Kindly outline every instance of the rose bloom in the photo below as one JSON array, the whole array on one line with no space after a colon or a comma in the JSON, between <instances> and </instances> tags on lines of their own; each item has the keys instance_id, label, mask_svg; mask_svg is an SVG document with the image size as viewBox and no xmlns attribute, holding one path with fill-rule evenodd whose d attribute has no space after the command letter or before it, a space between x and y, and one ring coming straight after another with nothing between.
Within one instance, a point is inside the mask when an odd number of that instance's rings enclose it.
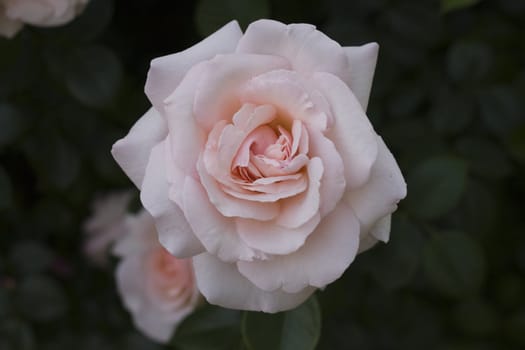
<instances>
[{"instance_id":1,"label":"rose bloom","mask_svg":"<svg viewBox=\"0 0 525 350\"><path fill-rule=\"evenodd\" d=\"M43 27L56 26L62 25L70 21L80 13L84 8L89 0L0 0L0 35L6 37L11 38L26 24Z\"/></svg>"},{"instance_id":2,"label":"rose bloom","mask_svg":"<svg viewBox=\"0 0 525 350\"><path fill-rule=\"evenodd\" d=\"M116 273L118 290L125 306L130 312L137 328L152 339L163 343L169 340L182 320L194 310L202 299L195 283L191 259L179 259L171 255L159 243L153 220L147 211L143 210L135 216L128 216L126 223L127 233L118 240L114 248L114 253L121 258Z\"/></svg>"},{"instance_id":3,"label":"rose bloom","mask_svg":"<svg viewBox=\"0 0 525 350\"><path fill-rule=\"evenodd\" d=\"M153 106L133 127L128 135L114 145L112 152L118 163L141 191L142 204L154 217L161 244L176 257L193 257L196 279L202 293L210 303L232 308L275 312L296 307L314 292L339 278L359 252L369 248L379 240L386 242L389 237L391 213L396 210L398 201L406 196L406 186L398 165L380 137L376 133L365 114L379 46L373 43L357 47L342 47L309 24L285 24L269 20L260 20L250 24L244 35L236 22L232 22L188 50L152 60L145 91Z\"/></svg>"},{"instance_id":4,"label":"rose bloom","mask_svg":"<svg viewBox=\"0 0 525 350\"><path fill-rule=\"evenodd\" d=\"M128 209L132 196L130 190L125 192L113 193L96 198L92 205L92 214L86 221L83 226L85 234L84 252L89 259L96 265L103 266L107 264L110 250L115 241L126 233L126 218L128 215Z\"/></svg>"}]
</instances>

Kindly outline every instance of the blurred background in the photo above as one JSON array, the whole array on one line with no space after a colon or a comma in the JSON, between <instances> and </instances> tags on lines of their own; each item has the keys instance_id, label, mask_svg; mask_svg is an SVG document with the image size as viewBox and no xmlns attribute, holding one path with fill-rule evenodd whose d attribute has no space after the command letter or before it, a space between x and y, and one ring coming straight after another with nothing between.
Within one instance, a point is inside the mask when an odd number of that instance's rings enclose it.
<instances>
[{"instance_id":1,"label":"blurred background","mask_svg":"<svg viewBox=\"0 0 525 350\"><path fill-rule=\"evenodd\" d=\"M394 216L391 240L359 256L340 280L317 293L322 315L322 331L317 349L433 349L446 350L525 349L525 25L525 0L457 0L427 1L376 0L360 1L328 0L210 0L190 1L92 0L83 14L65 27L44 29L27 26L12 40L0 39L0 350L213 349L241 349L240 312L212 308L188 318L170 345L160 346L141 336L134 328L116 292L112 267L97 268L84 257L82 224L89 215L94 195L133 187L108 153L113 142L122 137L149 106L143 90L150 59L188 48L231 19L238 19L243 27L258 18L311 23L345 47L375 41L381 46L368 114L374 126L395 155L408 183L408 196Z\"/></svg>"}]
</instances>

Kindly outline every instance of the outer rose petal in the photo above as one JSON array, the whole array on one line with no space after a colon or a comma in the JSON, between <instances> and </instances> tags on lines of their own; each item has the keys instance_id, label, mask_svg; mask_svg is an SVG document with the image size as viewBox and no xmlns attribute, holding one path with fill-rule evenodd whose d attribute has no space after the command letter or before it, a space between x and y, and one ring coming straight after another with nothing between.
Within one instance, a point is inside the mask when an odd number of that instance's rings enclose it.
<instances>
[{"instance_id":1,"label":"outer rose petal","mask_svg":"<svg viewBox=\"0 0 525 350\"><path fill-rule=\"evenodd\" d=\"M157 58L152 60L146 83L145 90L146 94L154 106L163 111L163 101L172 93L182 80L184 76L190 68L199 62L213 58L216 54L223 54L233 52L242 34L240 27L236 21L231 21L220 29L197 44L181 52Z\"/></svg>"},{"instance_id":2,"label":"outer rose petal","mask_svg":"<svg viewBox=\"0 0 525 350\"><path fill-rule=\"evenodd\" d=\"M343 160L344 165L347 188L356 188L362 186L368 179L373 164L377 156L377 147L376 134L365 113L361 106L352 92L345 83L333 75L328 73L316 73L313 77L314 81L329 102L332 110L332 114L334 118L334 124L327 134L328 138L333 141Z\"/></svg>"},{"instance_id":3,"label":"outer rose petal","mask_svg":"<svg viewBox=\"0 0 525 350\"><path fill-rule=\"evenodd\" d=\"M165 122L155 108L150 108L135 124L126 136L115 143L112 148L111 152L116 161L128 176L139 189L141 188L150 153L153 147L166 138L168 130Z\"/></svg>"},{"instance_id":4,"label":"outer rose petal","mask_svg":"<svg viewBox=\"0 0 525 350\"><path fill-rule=\"evenodd\" d=\"M241 261L237 263L240 272L253 283L260 288L267 291L272 291L281 289L290 293L295 293L309 286L321 288L339 278L348 267L357 254L359 242L359 222L349 207L341 202L335 210L323 219L318 227L308 238L303 247L291 254L282 256L274 256L271 260L247 262Z\"/></svg>"},{"instance_id":5,"label":"outer rose petal","mask_svg":"<svg viewBox=\"0 0 525 350\"><path fill-rule=\"evenodd\" d=\"M348 58L350 69L350 78L347 83L364 110L366 111L367 107L374 75L377 59L379 47L378 43L369 43L361 46L349 47L343 47Z\"/></svg>"},{"instance_id":6,"label":"outer rose petal","mask_svg":"<svg viewBox=\"0 0 525 350\"><path fill-rule=\"evenodd\" d=\"M275 55L286 57L291 63L294 71L307 74L319 71L334 73L346 82L350 72L347 58L342 47L336 42L321 32L316 30L315 26L307 24L292 24L288 25L272 20L259 20L249 25L244 35L239 42L236 52L243 53L253 53Z\"/></svg>"},{"instance_id":7,"label":"outer rose petal","mask_svg":"<svg viewBox=\"0 0 525 350\"><path fill-rule=\"evenodd\" d=\"M379 152L377 159L372 169L369 181L362 187L346 193L344 199L353 209L361 224L361 229L364 233L368 232L375 223L382 218L392 213L396 210L398 202L406 196L406 184L399 168L393 156L386 146L381 138L377 136ZM378 233L378 239L385 239L386 235L383 231L380 236Z\"/></svg>"},{"instance_id":8,"label":"outer rose petal","mask_svg":"<svg viewBox=\"0 0 525 350\"><path fill-rule=\"evenodd\" d=\"M3 36L7 38L11 38L15 36L22 28L23 27L23 23L22 22L18 20L14 20L7 17L2 13L2 9L0 7L0 36Z\"/></svg>"},{"instance_id":9,"label":"outer rose petal","mask_svg":"<svg viewBox=\"0 0 525 350\"><path fill-rule=\"evenodd\" d=\"M281 291L276 291L270 292L261 290L240 274L235 265L223 262L210 254L204 253L193 258L194 267L197 284L201 292L210 303L230 308L273 313L290 309L296 307L307 299L315 290L316 288L308 287L296 293L288 293Z\"/></svg>"},{"instance_id":10,"label":"outer rose petal","mask_svg":"<svg viewBox=\"0 0 525 350\"><path fill-rule=\"evenodd\" d=\"M166 140L153 148L148 164L141 193L141 200L145 208L155 219L155 223L159 236L160 243L173 255L181 258L188 257L198 254L204 251L203 247L193 234L192 230L188 224L180 207L168 198L169 194L169 185L166 178L166 171L165 166L166 162L165 147L168 147Z\"/></svg>"},{"instance_id":11,"label":"outer rose petal","mask_svg":"<svg viewBox=\"0 0 525 350\"><path fill-rule=\"evenodd\" d=\"M209 253L216 255L221 260L230 262L240 260L251 260L255 258L261 258L265 255L256 251L247 246L239 237L233 219L222 216L210 202L206 192L202 185L192 178L187 175L184 187L183 199L184 201L184 213L193 231Z\"/></svg>"},{"instance_id":12,"label":"outer rose petal","mask_svg":"<svg viewBox=\"0 0 525 350\"><path fill-rule=\"evenodd\" d=\"M89 0L3 0L6 14L9 18L20 20L23 22L37 26L55 26L64 24L70 21L79 13L83 10Z\"/></svg>"}]
</instances>

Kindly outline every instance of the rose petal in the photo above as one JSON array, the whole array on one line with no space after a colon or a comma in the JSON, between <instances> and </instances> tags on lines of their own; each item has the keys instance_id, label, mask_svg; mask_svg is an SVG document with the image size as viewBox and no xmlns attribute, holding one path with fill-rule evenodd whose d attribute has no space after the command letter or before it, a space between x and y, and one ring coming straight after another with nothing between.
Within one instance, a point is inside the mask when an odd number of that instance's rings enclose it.
<instances>
[{"instance_id":1,"label":"rose petal","mask_svg":"<svg viewBox=\"0 0 525 350\"><path fill-rule=\"evenodd\" d=\"M165 122L155 108L150 108L135 124L126 136L115 143L112 148L111 152L116 161L128 176L139 189L141 188L147 164L152 148L160 142L166 137L168 130Z\"/></svg>"},{"instance_id":2,"label":"rose petal","mask_svg":"<svg viewBox=\"0 0 525 350\"><path fill-rule=\"evenodd\" d=\"M205 130L210 131L217 122L221 120L231 120L232 116L240 109L241 105L239 100L237 91L242 84L253 77L272 70L279 69L285 69L289 67L287 61L281 57L277 56L246 54L231 54L227 55L219 55L205 63L203 78L199 83L195 100L194 107L195 117L198 122Z\"/></svg>"},{"instance_id":3,"label":"rose petal","mask_svg":"<svg viewBox=\"0 0 525 350\"><path fill-rule=\"evenodd\" d=\"M344 199L353 209L361 224L361 228L363 232L368 232L372 226L380 219L392 213L396 210L398 202L406 196L406 184L399 168L393 156L384 143L378 135L377 139L379 151L377 159L372 169L369 181L362 187L346 193ZM382 238L386 237L383 233Z\"/></svg>"},{"instance_id":4,"label":"rose petal","mask_svg":"<svg viewBox=\"0 0 525 350\"><path fill-rule=\"evenodd\" d=\"M296 293L288 293L281 291L268 292L259 289L248 280L241 275L234 264L225 263L210 254L204 253L193 258L195 274L198 286L201 292L210 303L229 308L273 313L290 309L296 307L307 299L315 290L315 288L306 288Z\"/></svg>"},{"instance_id":5,"label":"rose petal","mask_svg":"<svg viewBox=\"0 0 525 350\"><path fill-rule=\"evenodd\" d=\"M197 63L206 60L213 58L216 54L223 54L233 52L242 34L240 27L236 21L231 21L220 29L197 44L181 52L157 58L152 60L146 83L145 90L146 94L152 103L159 111L163 111L163 102L177 87L189 69Z\"/></svg>"},{"instance_id":6,"label":"rose petal","mask_svg":"<svg viewBox=\"0 0 525 350\"><path fill-rule=\"evenodd\" d=\"M276 224L288 228L296 228L302 225L312 218L319 211L320 199L320 195L319 190L321 178L323 177L324 169L322 162L320 158L315 157L310 160L307 166L308 182L308 187L306 191L300 194L281 201L281 209L280 214L276 220Z\"/></svg>"},{"instance_id":7,"label":"rose petal","mask_svg":"<svg viewBox=\"0 0 525 350\"><path fill-rule=\"evenodd\" d=\"M242 103L267 104L274 106L281 117L287 118L291 121L298 119L308 125L312 125L321 130L325 130L331 123L331 119L328 114L329 110L324 97L311 88L307 80L302 76L296 72L288 70L281 69L271 71L261 74L246 82L239 90L239 96Z\"/></svg>"},{"instance_id":8,"label":"rose petal","mask_svg":"<svg viewBox=\"0 0 525 350\"><path fill-rule=\"evenodd\" d=\"M198 170L202 184L206 190L210 201L221 214L227 217L239 217L264 221L273 219L279 214L279 203L275 202L271 203L264 203L245 200L241 200L226 194L213 178L209 175L204 166L202 158L200 158L198 164Z\"/></svg>"},{"instance_id":9,"label":"rose petal","mask_svg":"<svg viewBox=\"0 0 525 350\"><path fill-rule=\"evenodd\" d=\"M321 288L339 278L348 267L355 257L358 249L359 241L359 222L349 207L342 202L339 206L326 217L321 222L317 228L308 238L304 245L297 251L291 254L279 256L273 256L271 260L245 262L241 261L237 263L240 273L261 289L268 291L272 291L281 289L286 292L295 293L309 286Z\"/></svg>"},{"instance_id":10,"label":"rose petal","mask_svg":"<svg viewBox=\"0 0 525 350\"><path fill-rule=\"evenodd\" d=\"M310 155L313 157L319 157L323 163L324 170L319 189L320 195L320 202L319 206L321 217L334 210L345 192L346 184L344 173L344 167L343 162L333 143L317 130L310 130Z\"/></svg>"},{"instance_id":11,"label":"rose petal","mask_svg":"<svg viewBox=\"0 0 525 350\"><path fill-rule=\"evenodd\" d=\"M251 260L255 258L261 258L265 255L248 247L239 237L236 229L234 220L223 216L217 210L210 202L206 192L202 185L190 177L186 177L183 196L184 200L184 213L193 231L209 253L213 254L224 261Z\"/></svg>"},{"instance_id":12,"label":"rose petal","mask_svg":"<svg viewBox=\"0 0 525 350\"><path fill-rule=\"evenodd\" d=\"M376 134L364 111L350 89L339 79L333 75L326 73L315 73L313 79L331 105L334 122L333 126L326 135L335 145L342 159L344 164L346 184L348 188L356 188L362 186L368 179L373 164L377 156L377 147Z\"/></svg>"},{"instance_id":13,"label":"rose petal","mask_svg":"<svg viewBox=\"0 0 525 350\"><path fill-rule=\"evenodd\" d=\"M203 246L195 236L187 222L180 207L168 198L169 190L169 185L166 178L165 159L165 148L166 146L165 141L154 147L148 163L141 193L141 200L145 208L155 219L155 225L157 229L160 243L173 255L181 258L193 256L204 251Z\"/></svg>"},{"instance_id":14,"label":"rose petal","mask_svg":"<svg viewBox=\"0 0 525 350\"><path fill-rule=\"evenodd\" d=\"M265 253L278 255L289 254L298 250L305 242L307 238L316 228L320 221L320 215L316 214L301 226L294 228L286 228L275 224L271 222L259 222L254 220L236 219L237 229L241 238L246 244L252 248Z\"/></svg>"},{"instance_id":15,"label":"rose petal","mask_svg":"<svg viewBox=\"0 0 525 350\"><path fill-rule=\"evenodd\" d=\"M116 241L112 251L115 255L122 258L126 256L135 256L143 254L154 247L157 243L157 241L151 239L151 235L144 233L146 232L150 232L154 226L153 218L151 216L147 211L143 210L137 215L128 215L123 225L124 234Z\"/></svg>"},{"instance_id":16,"label":"rose petal","mask_svg":"<svg viewBox=\"0 0 525 350\"><path fill-rule=\"evenodd\" d=\"M22 29L23 25L22 21L10 19L1 13L0 14L0 35L5 37L8 38L12 38Z\"/></svg>"},{"instance_id":17,"label":"rose petal","mask_svg":"<svg viewBox=\"0 0 525 350\"><path fill-rule=\"evenodd\" d=\"M387 215L376 222L371 228L369 232L372 236L381 241L385 243L387 243L389 240L391 228L391 215Z\"/></svg>"},{"instance_id":18,"label":"rose petal","mask_svg":"<svg viewBox=\"0 0 525 350\"><path fill-rule=\"evenodd\" d=\"M276 21L263 19L254 22L249 25L244 35L239 41L236 52L241 53L252 53L272 55L278 55L286 58L291 62L293 70L303 73L320 72L330 72L346 80L350 72L347 58L343 49L339 44L321 32L316 30L315 26L307 24L294 24L286 25Z\"/></svg>"},{"instance_id":19,"label":"rose petal","mask_svg":"<svg viewBox=\"0 0 525 350\"><path fill-rule=\"evenodd\" d=\"M379 45L376 43L369 43L361 46L349 47L344 47L344 50L348 58L350 69L350 77L346 82L354 94L361 105L363 110L366 111L371 89L378 55Z\"/></svg>"}]
</instances>

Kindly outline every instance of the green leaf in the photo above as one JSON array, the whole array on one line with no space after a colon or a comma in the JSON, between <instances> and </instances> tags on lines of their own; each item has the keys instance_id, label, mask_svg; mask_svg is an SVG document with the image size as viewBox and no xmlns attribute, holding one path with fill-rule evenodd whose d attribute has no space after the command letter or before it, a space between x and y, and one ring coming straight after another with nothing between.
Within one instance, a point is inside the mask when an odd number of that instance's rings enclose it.
<instances>
[{"instance_id":1,"label":"green leaf","mask_svg":"<svg viewBox=\"0 0 525 350\"><path fill-rule=\"evenodd\" d=\"M17 139L22 132L25 126L25 120L24 116L18 109L13 106L9 104L2 103L0 106L0 147L11 143Z\"/></svg>"},{"instance_id":2,"label":"green leaf","mask_svg":"<svg viewBox=\"0 0 525 350\"><path fill-rule=\"evenodd\" d=\"M483 283L485 276L485 259L484 254L480 246L468 236L460 232L443 232L435 235L426 245L424 251L423 265L426 276L435 288L439 290L442 294L453 297L460 297L473 294L480 288Z\"/></svg>"},{"instance_id":3,"label":"green leaf","mask_svg":"<svg viewBox=\"0 0 525 350\"><path fill-rule=\"evenodd\" d=\"M43 323L53 321L63 316L67 309L66 300L66 296L60 286L52 279L42 275L36 275L28 277L22 281L17 294L17 305L20 311L30 320Z\"/></svg>"},{"instance_id":4,"label":"green leaf","mask_svg":"<svg viewBox=\"0 0 525 350\"><path fill-rule=\"evenodd\" d=\"M21 241L14 245L9 254L9 260L16 270L22 274L31 274L41 272L50 266L53 258L53 253L44 245L36 241L27 240L29 241Z\"/></svg>"},{"instance_id":5,"label":"green leaf","mask_svg":"<svg viewBox=\"0 0 525 350\"><path fill-rule=\"evenodd\" d=\"M36 349L35 341L32 330L27 324L21 321L5 319L0 321L0 349L5 350L31 350Z\"/></svg>"},{"instance_id":6,"label":"green leaf","mask_svg":"<svg viewBox=\"0 0 525 350\"><path fill-rule=\"evenodd\" d=\"M491 305L481 300L475 299L468 299L456 307L453 313L454 320L457 328L464 332L465 334L475 336L486 336L492 334L496 330L498 325L500 322L495 311Z\"/></svg>"},{"instance_id":7,"label":"green leaf","mask_svg":"<svg viewBox=\"0 0 525 350\"><path fill-rule=\"evenodd\" d=\"M470 170L480 176L495 179L500 179L510 175L512 168L507 156L503 151L498 144L489 140L488 138L474 137L465 137L460 139L457 146L459 153L468 161Z\"/></svg>"},{"instance_id":8,"label":"green leaf","mask_svg":"<svg viewBox=\"0 0 525 350\"><path fill-rule=\"evenodd\" d=\"M462 9L476 5L481 0L441 0L441 12L444 13Z\"/></svg>"},{"instance_id":9,"label":"green leaf","mask_svg":"<svg viewBox=\"0 0 525 350\"><path fill-rule=\"evenodd\" d=\"M177 349L186 350L228 350L233 348L240 343L240 332L239 328L240 314L238 311L208 305L196 311L186 318L178 328L173 339L172 343L177 346Z\"/></svg>"},{"instance_id":10,"label":"green leaf","mask_svg":"<svg viewBox=\"0 0 525 350\"><path fill-rule=\"evenodd\" d=\"M409 174L408 181L408 195L406 201L410 211L419 217L425 219L434 219L439 217L446 213L457 205L463 194L467 177L467 167L464 161L460 159L448 156L440 156L428 159L419 165Z\"/></svg>"},{"instance_id":11,"label":"green leaf","mask_svg":"<svg viewBox=\"0 0 525 350\"><path fill-rule=\"evenodd\" d=\"M228 22L235 19L243 26L245 26L254 21L261 18L268 18L270 10L268 0L253 0L249 1L237 0L201 0L198 5L195 14L197 27L200 34L205 37L212 33Z\"/></svg>"},{"instance_id":12,"label":"green leaf","mask_svg":"<svg viewBox=\"0 0 525 350\"><path fill-rule=\"evenodd\" d=\"M242 333L244 342L248 350L265 350L269 349L282 350L293 350L297 349L306 350L314 350L320 337L321 319L320 307L315 296L312 297L295 309L285 312L273 314L268 314L260 312L245 312L242 322Z\"/></svg>"},{"instance_id":13,"label":"green leaf","mask_svg":"<svg viewBox=\"0 0 525 350\"><path fill-rule=\"evenodd\" d=\"M490 69L492 62L492 53L489 47L483 43L477 42L458 42L451 46L447 54L447 71L452 80L459 82L467 81L470 82L476 82L484 78Z\"/></svg>"},{"instance_id":14,"label":"green leaf","mask_svg":"<svg viewBox=\"0 0 525 350\"><path fill-rule=\"evenodd\" d=\"M397 289L407 284L415 274L420 264L423 244L423 239L421 233L416 226L405 219L395 215L393 219L389 244L378 243L368 254L370 259L366 262L366 267L370 272L375 281L385 289Z\"/></svg>"},{"instance_id":15,"label":"green leaf","mask_svg":"<svg viewBox=\"0 0 525 350\"><path fill-rule=\"evenodd\" d=\"M0 165L0 210L2 209L6 209L12 205L13 197L12 191L11 182L8 175L2 167Z\"/></svg>"},{"instance_id":16,"label":"green leaf","mask_svg":"<svg viewBox=\"0 0 525 350\"><path fill-rule=\"evenodd\" d=\"M496 86L480 94L478 100L482 119L488 130L499 136L505 137L515 129L523 120L523 113L519 96L511 89L504 86Z\"/></svg>"},{"instance_id":17,"label":"green leaf","mask_svg":"<svg viewBox=\"0 0 525 350\"><path fill-rule=\"evenodd\" d=\"M103 107L110 103L113 97L116 95L121 83L123 71L120 61L112 51L102 46L92 46L73 49L68 55L65 74L65 83L71 94L81 102L90 107Z\"/></svg>"}]
</instances>

